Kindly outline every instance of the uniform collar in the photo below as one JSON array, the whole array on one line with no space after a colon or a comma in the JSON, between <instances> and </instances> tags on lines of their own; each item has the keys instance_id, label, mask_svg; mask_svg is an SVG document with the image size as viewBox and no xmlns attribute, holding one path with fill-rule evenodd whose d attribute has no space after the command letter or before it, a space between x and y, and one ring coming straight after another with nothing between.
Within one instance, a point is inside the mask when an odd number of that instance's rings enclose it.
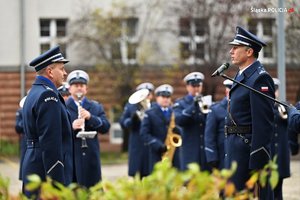
<instances>
[{"instance_id":1,"label":"uniform collar","mask_svg":"<svg viewBox=\"0 0 300 200\"><path fill-rule=\"evenodd\" d=\"M254 62L248 67L243 71L245 72L243 72L246 77L250 77L257 69L261 64L260 63L257 59L255 62Z\"/></svg>"},{"instance_id":2,"label":"uniform collar","mask_svg":"<svg viewBox=\"0 0 300 200\"><path fill-rule=\"evenodd\" d=\"M52 89L56 91L57 91L57 89L51 80L43 76L40 76L40 75L36 77L37 83L46 85Z\"/></svg>"},{"instance_id":3,"label":"uniform collar","mask_svg":"<svg viewBox=\"0 0 300 200\"><path fill-rule=\"evenodd\" d=\"M187 94L185 98L188 102L193 100L194 98L191 94Z\"/></svg>"}]
</instances>

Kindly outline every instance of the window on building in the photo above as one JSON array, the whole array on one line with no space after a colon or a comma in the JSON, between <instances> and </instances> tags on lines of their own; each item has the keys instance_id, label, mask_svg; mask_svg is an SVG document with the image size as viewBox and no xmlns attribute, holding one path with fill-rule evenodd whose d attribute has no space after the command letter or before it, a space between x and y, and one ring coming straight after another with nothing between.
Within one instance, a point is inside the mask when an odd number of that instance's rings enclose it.
<instances>
[{"instance_id":1,"label":"window on building","mask_svg":"<svg viewBox=\"0 0 300 200\"><path fill-rule=\"evenodd\" d=\"M117 30L115 32L120 34L116 34L117 38L116 40L117 42L112 45L111 52L112 59L115 61L118 61L122 63L127 65L136 64L137 62L137 38L138 18L133 17L129 17L129 18L122 19L118 19L116 18L111 21L113 22L117 29L119 27L119 31Z\"/></svg>"},{"instance_id":2,"label":"window on building","mask_svg":"<svg viewBox=\"0 0 300 200\"><path fill-rule=\"evenodd\" d=\"M61 50L65 57L67 56L66 53L66 49L67 23L67 19L40 19L40 49L41 53L42 53L51 48L57 45L59 45Z\"/></svg>"},{"instance_id":3,"label":"window on building","mask_svg":"<svg viewBox=\"0 0 300 200\"><path fill-rule=\"evenodd\" d=\"M274 33L275 19L273 18L264 18L262 19L251 19L248 21L248 25L249 31L256 35L264 41L267 45L268 46L264 47L260 53L260 57L262 62L268 62L266 63L274 62L274 57L275 47L274 43L275 39Z\"/></svg>"},{"instance_id":4,"label":"window on building","mask_svg":"<svg viewBox=\"0 0 300 200\"><path fill-rule=\"evenodd\" d=\"M204 61L206 57L205 45L207 38L206 34L208 26L207 19L205 18L183 18L185 17L179 19L179 24L180 32L179 30L180 52L181 58L185 60L190 64L198 64Z\"/></svg>"}]
</instances>

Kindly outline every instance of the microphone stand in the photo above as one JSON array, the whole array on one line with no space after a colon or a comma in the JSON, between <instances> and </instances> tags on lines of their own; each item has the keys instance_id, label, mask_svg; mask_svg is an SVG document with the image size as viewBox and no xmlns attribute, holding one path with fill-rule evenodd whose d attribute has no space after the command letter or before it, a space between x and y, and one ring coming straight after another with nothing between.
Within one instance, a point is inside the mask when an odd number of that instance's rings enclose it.
<instances>
[{"instance_id":1,"label":"microphone stand","mask_svg":"<svg viewBox=\"0 0 300 200\"><path fill-rule=\"evenodd\" d=\"M226 79L228 79L252 91L269 99L273 101L286 107L291 108L291 106L283 102L277 100L257 90L242 83L230 77L223 73L220 73L219 75Z\"/></svg>"}]
</instances>

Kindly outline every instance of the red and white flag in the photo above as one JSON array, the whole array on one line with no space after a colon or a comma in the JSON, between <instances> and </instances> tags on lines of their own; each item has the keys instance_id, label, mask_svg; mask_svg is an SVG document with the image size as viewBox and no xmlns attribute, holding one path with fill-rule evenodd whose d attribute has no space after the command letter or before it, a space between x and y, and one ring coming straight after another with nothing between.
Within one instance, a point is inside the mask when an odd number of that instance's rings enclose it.
<instances>
[{"instance_id":1,"label":"red and white flag","mask_svg":"<svg viewBox=\"0 0 300 200\"><path fill-rule=\"evenodd\" d=\"M261 92L268 92L268 86L262 86L261 88Z\"/></svg>"}]
</instances>

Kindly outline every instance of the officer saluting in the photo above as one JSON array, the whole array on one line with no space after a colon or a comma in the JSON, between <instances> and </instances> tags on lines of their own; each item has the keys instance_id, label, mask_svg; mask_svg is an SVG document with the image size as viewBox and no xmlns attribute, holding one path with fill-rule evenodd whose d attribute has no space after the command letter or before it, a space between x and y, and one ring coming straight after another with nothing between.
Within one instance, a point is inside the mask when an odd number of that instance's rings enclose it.
<instances>
[{"instance_id":1,"label":"officer saluting","mask_svg":"<svg viewBox=\"0 0 300 200\"><path fill-rule=\"evenodd\" d=\"M174 106L175 117L176 124L182 128L182 148L181 146L182 154L181 161L182 169L185 170L187 169L187 165L194 162L200 165L201 170L210 170L206 160L204 138L204 134L206 118L206 114L201 112L198 101L201 96L202 91L204 76L201 72L192 72L185 76L184 80L188 94L182 98L176 100Z\"/></svg>"},{"instance_id":2,"label":"officer saluting","mask_svg":"<svg viewBox=\"0 0 300 200\"><path fill-rule=\"evenodd\" d=\"M88 188L94 185L101 180L101 173L100 150L99 143L97 135L92 138L84 138L84 140L75 136L80 132L84 126L84 130L88 132L95 131L103 134L108 132L110 127L110 123L106 117L103 106L99 103L95 101L89 100L86 96L88 89L89 76L85 71L81 70L75 70L70 73L67 78L67 82L70 84L69 91L71 95L67 100L66 104L71 116L72 126L74 133L75 140L74 147L75 164L77 183ZM83 146L84 142L86 142L86 146Z\"/></svg>"},{"instance_id":3,"label":"officer saluting","mask_svg":"<svg viewBox=\"0 0 300 200\"><path fill-rule=\"evenodd\" d=\"M28 182L27 175L34 174L39 175L44 182L48 175L54 180L62 183L66 185L70 184L73 180L73 146L71 122L63 98L56 89L61 86L67 74L63 65L68 62L62 55L58 46L45 52L30 62L30 66L34 67L37 76L25 101L23 109L23 116L24 130L27 140L27 149L24 157L22 169L23 191L28 198L33 194L25 190L25 186ZM38 196L38 190L33 193Z\"/></svg>"},{"instance_id":4,"label":"officer saluting","mask_svg":"<svg viewBox=\"0 0 300 200\"><path fill-rule=\"evenodd\" d=\"M231 179L238 190L242 190L245 186L246 182L250 176L250 171L262 169L268 163L271 158L271 153L270 149L274 118L273 112L274 106L274 102L235 83L234 82L229 94L230 96L228 107L229 112L226 118L225 127L226 134L225 139L225 167L230 167L232 162L236 161L238 165L237 170ZM230 53L232 63L240 69L234 79L245 84L274 98L275 90L273 81L270 75L266 72L261 63L257 60L259 52L266 44L251 33L238 26L236 29L236 35L233 41L229 43L232 47ZM273 199L273 194L269 186L259 189L259 199Z\"/></svg>"}]
</instances>

